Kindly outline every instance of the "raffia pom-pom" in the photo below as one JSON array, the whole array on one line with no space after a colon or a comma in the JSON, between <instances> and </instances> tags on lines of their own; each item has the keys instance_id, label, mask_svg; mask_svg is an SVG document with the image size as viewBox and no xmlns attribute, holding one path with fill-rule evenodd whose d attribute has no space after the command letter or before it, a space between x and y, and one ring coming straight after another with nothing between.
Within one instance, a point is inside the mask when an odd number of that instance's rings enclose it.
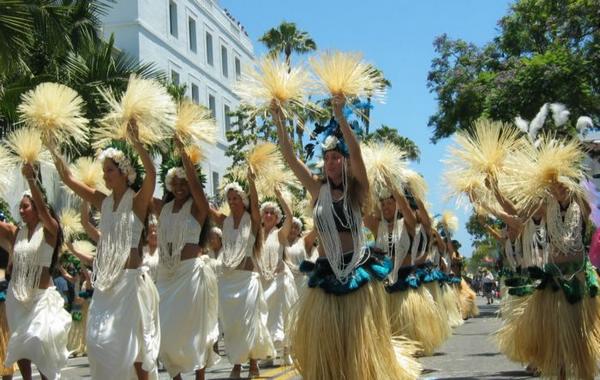
<instances>
[{"instance_id":1,"label":"raffia pom-pom","mask_svg":"<svg viewBox=\"0 0 600 380\"><path fill-rule=\"evenodd\" d=\"M25 163L30 164L34 164L37 162L46 163L52 166L52 159L49 152L43 145L41 131L30 127L23 127L9 133L5 140L4 144L8 151L12 161L16 165Z\"/></svg>"},{"instance_id":2,"label":"raffia pom-pom","mask_svg":"<svg viewBox=\"0 0 600 380\"><path fill-rule=\"evenodd\" d=\"M446 161L457 166L461 166L468 170L476 173L491 174L497 174L502 172L503 166L508 156L526 142L519 137L517 129L508 124L484 119L480 119L475 122L473 131L462 131L457 134L454 140L454 144L449 148L449 157Z\"/></svg>"},{"instance_id":3,"label":"raffia pom-pom","mask_svg":"<svg viewBox=\"0 0 600 380\"><path fill-rule=\"evenodd\" d=\"M441 219L441 223L444 227L450 234L454 234L458 229L459 225L458 217L453 213L450 211L443 211Z\"/></svg>"},{"instance_id":4,"label":"raffia pom-pom","mask_svg":"<svg viewBox=\"0 0 600 380\"><path fill-rule=\"evenodd\" d=\"M95 256L96 254L96 248L93 244L86 240L77 240L72 243L75 250L84 254Z\"/></svg>"},{"instance_id":5,"label":"raffia pom-pom","mask_svg":"<svg viewBox=\"0 0 600 380\"><path fill-rule=\"evenodd\" d=\"M173 135L176 118L176 105L164 86L155 80L142 79L132 74L129 80L127 89L120 98L111 89L101 89L100 93L109 106L109 111L100 121L101 126L95 134L94 148L101 148L109 144L111 140L124 140L131 142L128 130L129 123L135 119L139 132L139 141L148 146L157 145L163 145L166 140Z\"/></svg>"},{"instance_id":6,"label":"raffia pom-pom","mask_svg":"<svg viewBox=\"0 0 600 380\"><path fill-rule=\"evenodd\" d=\"M362 54L334 51L322 53L319 57L310 59L310 63L315 74L318 80L318 91L324 94L339 95L343 95L348 98L355 97L369 97L382 103L386 93L383 75L373 66L363 61Z\"/></svg>"},{"instance_id":7,"label":"raffia pom-pom","mask_svg":"<svg viewBox=\"0 0 600 380\"><path fill-rule=\"evenodd\" d=\"M262 196L275 196L274 189L280 186L284 188L288 186L299 188L300 186L296 178L291 171L287 169L283 161L283 158L277 146L270 142L261 142L255 146L248 152L247 159L248 164L256 175L256 182L257 192Z\"/></svg>"},{"instance_id":8,"label":"raffia pom-pom","mask_svg":"<svg viewBox=\"0 0 600 380\"><path fill-rule=\"evenodd\" d=\"M209 144L215 144L217 135L216 128L216 124L210 110L206 108L188 101L183 101L178 105L177 116L175 124L175 134L184 146L195 144L199 141L203 141Z\"/></svg>"},{"instance_id":9,"label":"raffia pom-pom","mask_svg":"<svg viewBox=\"0 0 600 380\"><path fill-rule=\"evenodd\" d=\"M91 157L79 157L74 163L71 168L72 173L76 179L91 188L99 191L105 194L108 194L108 190L105 185L103 177L103 171L102 162Z\"/></svg>"},{"instance_id":10,"label":"raffia pom-pom","mask_svg":"<svg viewBox=\"0 0 600 380\"><path fill-rule=\"evenodd\" d=\"M383 143L370 143L362 144L361 149L370 185L371 193L371 203L374 207L381 199L391 197L394 190L396 190L401 193L405 190L400 173L404 172L407 168L406 157L406 152L390 142ZM391 183L395 189L388 188L388 183Z\"/></svg>"},{"instance_id":11,"label":"raffia pom-pom","mask_svg":"<svg viewBox=\"0 0 600 380\"><path fill-rule=\"evenodd\" d=\"M579 196L583 195L583 189L580 184L581 179L584 178L583 163L585 154L579 141L572 139L568 140L558 139L551 135L541 136L536 145L530 144L513 153L507 161L508 174L505 187L510 198L519 201L519 208L525 208L533 206L548 194L549 186L556 182L560 182L573 194Z\"/></svg>"},{"instance_id":12,"label":"raffia pom-pom","mask_svg":"<svg viewBox=\"0 0 600 380\"><path fill-rule=\"evenodd\" d=\"M260 114L268 111L273 101L280 106L286 117L291 117L290 110L292 106L305 107L305 98L311 90L313 84L306 70L300 66L290 68L285 62L279 61L267 56L262 58L256 66L247 68L244 72L242 79L235 87L234 90L241 99L243 103L251 107L254 114Z\"/></svg>"},{"instance_id":13,"label":"raffia pom-pom","mask_svg":"<svg viewBox=\"0 0 600 380\"><path fill-rule=\"evenodd\" d=\"M69 241L73 237L83 233L84 231L83 227L81 223L80 216L76 211L70 208L64 208L59 215L61 228L62 228L64 239L65 241Z\"/></svg>"},{"instance_id":14,"label":"raffia pom-pom","mask_svg":"<svg viewBox=\"0 0 600 380\"><path fill-rule=\"evenodd\" d=\"M411 169L406 168L401 174L402 178L402 182L406 184L414 197L421 200L421 201L425 202L428 188L425 179L417 172Z\"/></svg>"},{"instance_id":15,"label":"raffia pom-pom","mask_svg":"<svg viewBox=\"0 0 600 380\"><path fill-rule=\"evenodd\" d=\"M75 90L62 84L46 82L39 85L22 95L18 110L21 120L28 126L38 129L41 133L43 141L53 141L68 146L77 150L78 145L86 144L88 135L88 120L84 116L84 101Z\"/></svg>"}]
</instances>

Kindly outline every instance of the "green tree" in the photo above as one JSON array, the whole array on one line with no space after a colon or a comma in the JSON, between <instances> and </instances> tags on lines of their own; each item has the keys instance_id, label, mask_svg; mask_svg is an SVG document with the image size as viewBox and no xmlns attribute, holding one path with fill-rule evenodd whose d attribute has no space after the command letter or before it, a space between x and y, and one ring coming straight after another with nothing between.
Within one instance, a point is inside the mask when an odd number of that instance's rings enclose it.
<instances>
[{"instance_id":1,"label":"green tree","mask_svg":"<svg viewBox=\"0 0 600 380\"><path fill-rule=\"evenodd\" d=\"M390 142L397 146L401 149L406 152L407 159L414 161L419 161L420 153L420 149L413 141L406 137L400 135L397 130L386 125L383 125L373 132L365 136L365 141L386 142Z\"/></svg>"},{"instance_id":2,"label":"green tree","mask_svg":"<svg viewBox=\"0 0 600 380\"><path fill-rule=\"evenodd\" d=\"M307 32L299 30L295 23L283 21L278 27L270 29L258 39L269 49L269 54L275 57L283 53L287 65L291 68L291 56L293 53L302 54L317 50L317 45Z\"/></svg>"},{"instance_id":3,"label":"green tree","mask_svg":"<svg viewBox=\"0 0 600 380\"><path fill-rule=\"evenodd\" d=\"M428 77L428 88L437 95L438 111L429 118L428 125L433 128L432 142L450 136L457 130L469 128L473 121L482 116L509 122L518 114L529 120L535 116L541 105L547 102L561 102L571 110L573 115L590 115L598 121L600 104L600 2L593 0L518 0L512 5L508 14L499 21L499 35L481 48L458 38L452 39L445 34L436 38L434 45L437 55L433 60Z\"/></svg>"},{"instance_id":4,"label":"green tree","mask_svg":"<svg viewBox=\"0 0 600 380\"><path fill-rule=\"evenodd\" d=\"M22 40L25 45L13 44L8 51L0 52L8 57L20 57L20 64L4 71L0 70L0 79L3 83L3 90L0 94L0 124L4 132L18 121L16 110L22 94L42 82L49 81L65 84L77 90L86 103L85 114L91 121L92 131L96 126L96 120L101 117L105 110L105 105L98 91L99 88L111 88L118 91L125 90L130 74L137 74L142 77L164 78L164 75L152 64L142 63L114 48L114 39L111 35L108 41L103 40L98 33L101 28L100 17L108 8L108 2L89 0L65 0L61 1L47 0L0 0L0 12L3 6L12 9L12 23L18 22L31 26L31 36ZM90 146L82 148L81 154L90 154ZM0 34L4 27L1 13L0 16ZM6 6L19 3L20 8Z\"/></svg>"}]
</instances>

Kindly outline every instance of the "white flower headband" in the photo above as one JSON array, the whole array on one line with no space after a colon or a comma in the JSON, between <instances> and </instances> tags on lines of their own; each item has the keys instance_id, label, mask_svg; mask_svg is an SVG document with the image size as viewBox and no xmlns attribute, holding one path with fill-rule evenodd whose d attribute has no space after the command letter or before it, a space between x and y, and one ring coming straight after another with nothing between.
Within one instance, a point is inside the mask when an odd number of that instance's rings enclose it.
<instances>
[{"instance_id":1,"label":"white flower headband","mask_svg":"<svg viewBox=\"0 0 600 380\"><path fill-rule=\"evenodd\" d=\"M232 182L227 185L224 189L224 195L227 196L228 192L232 190L236 192L242 199L244 205L247 209L249 206L249 202L247 194L245 192L239 183L235 182Z\"/></svg>"},{"instance_id":2,"label":"white flower headband","mask_svg":"<svg viewBox=\"0 0 600 380\"><path fill-rule=\"evenodd\" d=\"M171 167L167 172L165 179L165 185L166 189L170 192L172 192L172 180L176 177L180 179L187 179L186 174L184 168L180 167Z\"/></svg>"},{"instance_id":3,"label":"white flower headband","mask_svg":"<svg viewBox=\"0 0 600 380\"><path fill-rule=\"evenodd\" d=\"M277 224L281 222L283 216L280 208L275 202L271 201L263 202L260 208L260 213L261 217L263 216L264 212L268 209L272 209L274 212L277 218Z\"/></svg>"},{"instance_id":4,"label":"white flower headband","mask_svg":"<svg viewBox=\"0 0 600 380\"><path fill-rule=\"evenodd\" d=\"M296 217L293 217L292 223L298 227L301 232L303 228L303 223L301 219Z\"/></svg>"},{"instance_id":5,"label":"white flower headband","mask_svg":"<svg viewBox=\"0 0 600 380\"><path fill-rule=\"evenodd\" d=\"M127 181L129 185L132 185L135 181L137 177L137 174L132 164L129 159L122 151L115 148L110 147L102 151L99 156L99 159L102 163L106 158L109 158L116 163L120 171L127 176Z\"/></svg>"}]
</instances>

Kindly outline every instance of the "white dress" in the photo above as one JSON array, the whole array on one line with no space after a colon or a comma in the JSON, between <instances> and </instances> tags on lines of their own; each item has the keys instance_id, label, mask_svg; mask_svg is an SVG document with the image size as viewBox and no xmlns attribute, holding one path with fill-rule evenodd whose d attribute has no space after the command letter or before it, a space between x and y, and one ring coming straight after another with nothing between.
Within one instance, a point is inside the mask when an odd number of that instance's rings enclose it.
<instances>
[{"instance_id":1,"label":"white dress","mask_svg":"<svg viewBox=\"0 0 600 380\"><path fill-rule=\"evenodd\" d=\"M225 345L228 358L231 364L241 364L250 359L263 359L275 356L275 349L267 328L268 314L268 309L265 301L259 273L245 270L235 269L245 257L252 257L252 253L255 237L251 232L251 223L250 216L246 211L237 229L233 229L233 216L227 217L224 223L223 234L224 249L222 253L223 272L219 279L219 315L223 328Z\"/></svg>"},{"instance_id":2,"label":"white dress","mask_svg":"<svg viewBox=\"0 0 600 380\"><path fill-rule=\"evenodd\" d=\"M299 295L306 289L307 285L307 281L308 277L304 273L300 272L299 268L302 262L310 259L307 254L305 247L305 243L304 238L298 238L296 242L286 248L286 253L287 261L294 277L294 281L296 286L297 291Z\"/></svg>"},{"instance_id":3,"label":"white dress","mask_svg":"<svg viewBox=\"0 0 600 380\"><path fill-rule=\"evenodd\" d=\"M198 370L211 365L214 360L212 347L218 338L218 293L217 278L210 258L205 255L194 259L180 260L180 254L186 243L198 244L202 228L191 214L191 200L187 201L177 213L173 213L173 202L169 202L163 207L159 219L160 266L157 284L160 296L161 333L162 337L159 357L172 378L178 374Z\"/></svg>"},{"instance_id":4,"label":"white dress","mask_svg":"<svg viewBox=\"0 0 600 380\"><path fill-rule=\"evenodd\" d=\"M148 272L155 284L158 278L159 264L159 249L157 248L153 254L150 254L149 248L146 245L143 249L143 261L142 265L147 268Z\"/></svg>"},{"instance_id":5,"label":"white dress","mask_svg":"<svg viewBox=\"0 0 600 380\"><path fill-rule=\"evenodd\" d=\"M125 379L136 378L134 363L141 362L142 368L149 372L150 379L158 379L156 362L160 341L160 335L158 309L159 302L158 293L146 267L142 266L137 269L123 269L132 247L137 247L143 226L132 210L134 193L130 188L123 196L115 212L113 209L114 202L112 194L103 201L101 212L100 230L102 234L94 264L94 292L89 310L86 337L91 376L94 379Z\"/></svg>"},{"instance_id":6,"label":"white dress","mask_svg":"<svg viewBox=\"0 0 600 380\"><path fill-rule=\"evenodd\" d=\"M71 324L71 316L64 308L64 301L62 297L54 287L43 289L35 288L25 289L26 296L16 289L20 280L13 277L7 293L6 310L8 324L11 333L8 344L5 366L9 367L19 359L28 359L37 367L40 372L50 379L60 379L60 371L66 364L69 353L67 349L68 334ZM53 248L49 246L45 240L42 226L39 222L31 238L27 241L28 231L26 226L19 230L14 247L14 265L13 276L17 276L18 271L19 256L31 256L38 267L50 267L53 252Z\"/></svg>"},{"instance_id":7,"label":"white dress","mask_svg":"<svg viewBox=\"0 0 600 380\"><path fill-rule=\"evenodd\" d=\"M264 296L268 307L269 313L267 325L273 342L276 348L279 349L287 346L285 334L289 312L298 299L298 294L293 274L287 265L283 261L283 254L284 248L280 243L278 237L278 228L273 228L267 236L264 243L261 262L272 262L275 273L263 278Z\"/></svg>"}]
</instances>

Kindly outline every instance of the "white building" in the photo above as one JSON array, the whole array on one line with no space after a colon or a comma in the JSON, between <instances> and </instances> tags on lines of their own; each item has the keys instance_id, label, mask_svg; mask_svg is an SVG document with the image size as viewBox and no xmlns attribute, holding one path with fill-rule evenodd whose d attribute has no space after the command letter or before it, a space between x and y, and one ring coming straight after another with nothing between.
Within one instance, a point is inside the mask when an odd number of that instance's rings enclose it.
<instances>
[{"instance_id":1,"label":"white building","mask_svg":"<svg viewBox=\"0 0 600 380\"><path fill-rule=\"evenodd\" d=\"M106 38L114 34L116 47L143 62L150 62L166 72L173 82L187 86L187 96L197 103L205 105L212 110L218 126L218 141L216 146L207 148L206 153L207 159L203 166L207 179L207 193L215 195L221 178L231 161L225 157L226 144L225 131L230 127L230 119L226 113L237 108L239 100L232 90L234 83L240 78L242 67L251 64L254 59L253 45L240 24L236 22L221 8L215 0L118 0L112 7L109 13L103 17L103 32Z\"/></svg>"}]
</instances>

